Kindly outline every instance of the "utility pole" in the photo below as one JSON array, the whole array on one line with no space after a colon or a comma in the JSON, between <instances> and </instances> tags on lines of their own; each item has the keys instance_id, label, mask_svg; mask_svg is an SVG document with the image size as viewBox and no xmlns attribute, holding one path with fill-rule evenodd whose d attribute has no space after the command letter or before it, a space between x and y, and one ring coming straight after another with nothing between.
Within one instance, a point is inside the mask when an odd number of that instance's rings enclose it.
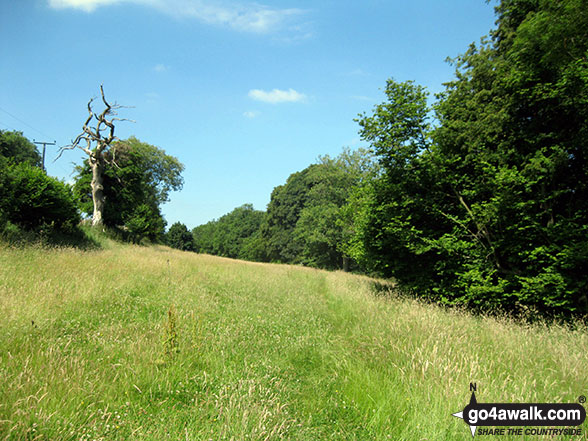
<instances>
[{"instance_id":1,"label":"utility pole","mask_svg":"<svg viewBox=\"0 0 588 441\"><path fill-rule=\"evenodd\" d=\"M42 170L45 171L44 163L45 161L45 157L46 145L56 145L56 141L52 142L37 142L34 140L32 141L36 144L41 144L43 145L42 160Z\"/></svg>"}]
</instances>

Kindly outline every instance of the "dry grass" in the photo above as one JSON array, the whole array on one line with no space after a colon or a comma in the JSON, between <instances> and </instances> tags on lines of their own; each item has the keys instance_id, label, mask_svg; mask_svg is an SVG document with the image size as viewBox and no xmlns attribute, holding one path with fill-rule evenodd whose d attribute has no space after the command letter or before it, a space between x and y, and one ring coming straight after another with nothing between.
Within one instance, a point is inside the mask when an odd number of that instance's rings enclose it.
<instances>
[{"instance_id":1,"label":"dry grass","mask_svg":"<svg viewBox=\"0 0 588 441\"><path fill-rule=\"evenodd\" d=\"M30 248L18 249L0 248L0 381L0 439L95 440L128 439L253 440L380 439L437 440L467 439L468 427L450 415L468 404L470 382L477 382L480 402L573 402L587 391L588 335L584 326L573 330L557 325L520 325L507 320L471 316L404 299L374 295L374 281L368 278L283 265L254 264L155 247L122 246L111 243L102 251ZM176 339L170 347L171 318Z\"/></svg>"}]
</instances>

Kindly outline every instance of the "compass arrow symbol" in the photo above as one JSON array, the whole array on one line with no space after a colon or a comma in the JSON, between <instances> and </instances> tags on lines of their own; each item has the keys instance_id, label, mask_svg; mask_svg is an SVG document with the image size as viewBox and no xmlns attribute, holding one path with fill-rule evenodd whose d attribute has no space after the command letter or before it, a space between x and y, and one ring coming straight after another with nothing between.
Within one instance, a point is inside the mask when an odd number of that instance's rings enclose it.
<instances>
[{"instance_id":1,"label":"compass arrow symbol","mask_svg":"<svg viewBox=\"0 0 588 441\"><path fill-rule=\"evenodd\" d=\"M470 405L475 404L477 404L477 402L474 391L472 394L470 401ZM470 429L472 434L473 439L475 437L477 426L470 425ZM455 413L451 415L458 418L464 419L463 415L463 411Z\"/></svg>"}]
</instances>

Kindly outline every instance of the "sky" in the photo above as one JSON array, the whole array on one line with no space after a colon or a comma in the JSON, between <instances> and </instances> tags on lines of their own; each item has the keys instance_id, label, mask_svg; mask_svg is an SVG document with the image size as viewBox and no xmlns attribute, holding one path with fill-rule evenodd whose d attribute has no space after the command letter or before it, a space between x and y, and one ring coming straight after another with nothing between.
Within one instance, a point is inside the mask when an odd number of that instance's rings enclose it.
<instances>
[{"instance_id":1,"label":"sky","mask_svg":"<svg viewBox=\"0 0 588 441\"><path fill-rule=\"evenodd\" d=\"M454 69L445 59L456 57L495 27L494 4L481 0L278 0L274 1L220 0L0 0L0 130L19 130L30 140L56 142L56 146L47 146L46 165L48 174L72 182L74 166L83 163L84 152L68 151L56 160L58 147L68 145L80 132L87 116L87 102L99 96L102 83L107 100L125 106L118 115L134 121L117 121L115 134L122 140L132 136L167 151L185 165L183 190L170 193L170 201L161 208L169 226L178 221L191 228L217 218L246 203L265 211L274 187L284 184L291 173L300 171L324 155L337 156L344 147L365 147L354 119L383 101L387 79L416 81L434 94L443 90L443 83L453 79Z\"/></svg>"}]
</instances>

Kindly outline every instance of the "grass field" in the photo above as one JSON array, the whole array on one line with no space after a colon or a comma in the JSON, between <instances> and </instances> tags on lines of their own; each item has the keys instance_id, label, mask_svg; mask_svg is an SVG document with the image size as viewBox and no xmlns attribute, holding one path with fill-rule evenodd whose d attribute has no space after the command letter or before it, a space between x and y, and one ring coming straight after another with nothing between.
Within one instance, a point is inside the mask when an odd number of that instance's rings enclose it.
<instances>
[{"instance_id":1,"label":"grass field","mask_svg":"<svg viewBox=\"0 0 588 441\"><path fill-rule=\"evenodd\" d=\"M469 315L382 294L382 285L367 277L282 265L256 264L170 250L164 247L141 247L105 242L102 250L46 249L32 247L17 249L0 246L0 435L1 440L422 440L471 440L468 426L450 414L460 411L470 401L469 382L476 382L479 402L576 402L580 395L588 395L588 332L583 325L573 330L557 325L520 325L513 322ZM524 435L515 439L555 439ZM486 435L483 439L507 439Z\"/></svg>"}]
</instances>

